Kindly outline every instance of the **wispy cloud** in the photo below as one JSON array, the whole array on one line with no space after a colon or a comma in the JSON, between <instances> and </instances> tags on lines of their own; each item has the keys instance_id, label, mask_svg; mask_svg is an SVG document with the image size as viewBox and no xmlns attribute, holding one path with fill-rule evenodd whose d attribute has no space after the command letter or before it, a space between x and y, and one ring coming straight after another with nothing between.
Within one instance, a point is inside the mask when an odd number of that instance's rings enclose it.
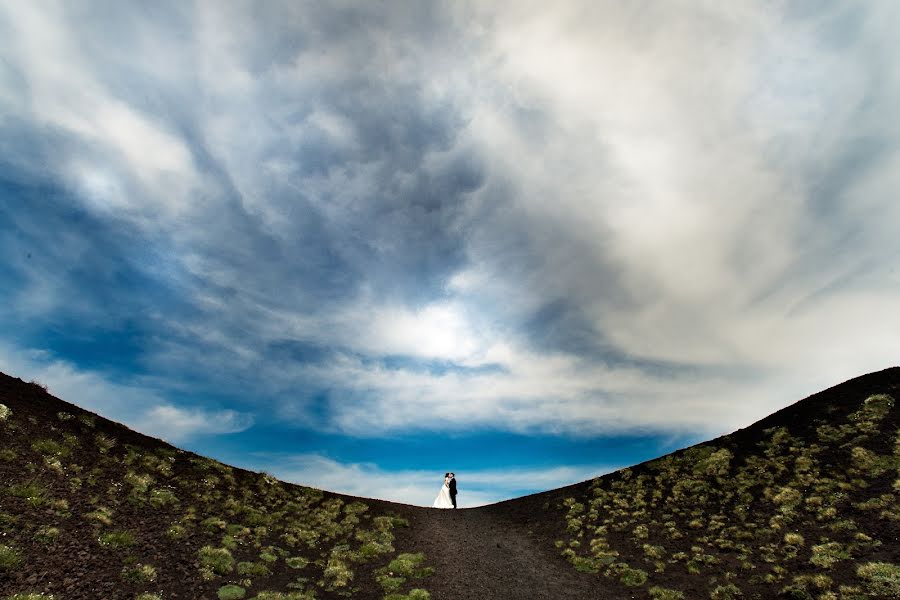
<instances>
[{"instance_id":1,"label":"wispy cloud","mask_svg":"<svg viewBox=\"0 0 900 600\"><path fill-rule=\"evenodd\" d=\"M242 465L248 468L264 469L283 480L352 495L393 501L422 506L431 506L443 482L443 473L452 467L437 468L433 471L411 470L385 470L371 463L345 463L317 454L298 455L263 455L250 458ZM458 504L460 508L476 507L515 497L579 482L619 469L605 464L541 468L491 469L463 472L455 472L459 489Z\"/></svg>"},{"instance_id":2,"label":"wispy cloud","mask_svg":"<svg viewBox=\"0 0 900 600\"><path fill-rule=\"evenodd\" d=\"M196 441L197 436L224 434L242 431L253 425L253 415L228 409L218 410L193 406L176 406L153 390L132 385L112 382L102 374L79 369L73 364L50 357L46 352L17 348L0 343L0 371L42 384L54 395L105 417L125 424L145 434L172 442Z\"/></svg>"},{"instance_id":3,"label":"wispy cloud","mask_svg":"<svg viewBox=\"0 0 900 600\"><path fill-rule=\"evenodd\" d=\"M752 2L451 4L300 3L163 5L155 8L5 2L0 9L0 244L5 302L0 314L8 347L44 349L48 365L67 364L71 375L57 374L73 395L118 414L115 393L98 389L90 402L77 373L104 373L156 413L135 422L196 435L205 423L229 432L249 423L239 413L345 435L378 436L423 429L516 431L593 437L623 430L722 433L839 380L896 363L900 325L900 240L893 229L900 220L900 130L893 117L900 98L895 2L767 6ZM230 405L182 407L175 399L187 389L232 399Z\"/></svg>"}]
</instances>

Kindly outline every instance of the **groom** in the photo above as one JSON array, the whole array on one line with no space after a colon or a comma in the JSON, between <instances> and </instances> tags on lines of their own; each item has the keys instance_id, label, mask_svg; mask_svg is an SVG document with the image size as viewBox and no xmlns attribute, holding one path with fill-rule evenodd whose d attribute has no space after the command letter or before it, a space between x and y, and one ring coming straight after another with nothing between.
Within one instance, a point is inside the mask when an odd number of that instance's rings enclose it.
<instances>
[{"instance_id":1,"label":"groom","mask_svg":"<svg viewBox=\"0 0 900 600\"><path fill-rule=\"evenodd\" d=\"M454 509L458 508L457 507L457 485L455 477L455 474L451 472L450 475L449 487L449 491Z\"/></svg>"}]
</instances>

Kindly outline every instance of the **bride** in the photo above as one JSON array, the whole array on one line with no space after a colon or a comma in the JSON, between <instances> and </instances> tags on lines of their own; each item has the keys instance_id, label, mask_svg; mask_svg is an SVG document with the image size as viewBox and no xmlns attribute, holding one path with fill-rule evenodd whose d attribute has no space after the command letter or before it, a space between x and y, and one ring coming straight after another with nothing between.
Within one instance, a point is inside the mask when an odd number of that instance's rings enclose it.
<instances>
[{"instance_id":1,"label":"bride","mask_svg":"<svg viewBox=\"0 0 900 600\"><path fill-rule=\"evenodd\" d=\"M433 504L433 508L437 508L450 509L454 507L451 499L449 487L450 478L450 474L446 473L442 486L438 495Z\"/></svg>"}]
</instances>

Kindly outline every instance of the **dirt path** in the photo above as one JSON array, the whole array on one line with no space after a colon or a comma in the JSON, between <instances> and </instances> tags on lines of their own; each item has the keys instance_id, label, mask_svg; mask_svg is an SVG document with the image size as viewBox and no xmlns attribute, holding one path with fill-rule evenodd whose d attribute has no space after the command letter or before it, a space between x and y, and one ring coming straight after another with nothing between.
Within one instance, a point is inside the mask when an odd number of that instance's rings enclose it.
<instances>
[{"instance_id":1,"label":"dirt path","mask_svg":"<svg viewBox=\"0 0 900 600\"><path fill-rule=\"evenodd\" d=\"M424 583L434 600L539 599L588 599L597 600L621 598L604 592L602 577L579 573L557 553L551 540L541 539L528 529L527 523L510 521L488 508L453 510L422 509L409 512L411 545L425 553L429 563L437 572Z\"/></svg>"}]
</instances>

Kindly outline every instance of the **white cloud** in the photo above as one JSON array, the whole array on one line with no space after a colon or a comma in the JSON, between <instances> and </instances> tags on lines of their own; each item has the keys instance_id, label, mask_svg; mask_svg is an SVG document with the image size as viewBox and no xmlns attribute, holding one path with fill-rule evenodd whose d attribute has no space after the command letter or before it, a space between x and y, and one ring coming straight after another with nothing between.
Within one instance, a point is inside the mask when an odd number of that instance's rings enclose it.
<instances>
[{"instance_id":1,"label":"white cloud","mask_svg":"<svg viewBox=\"0 0 900 600\"><path fill-rule=\"evenodd\" d=\"M158 405L146 411L140 418L135 426L138 430L149 433L170 441L180 441L199 435L210 435L240 432L252 426L254 420L252 416L232 410L211 411L199 408L181 408L170 405Z\"/></svg>"},{"instance_id":2,"label":"white cloud","mask_svg":"<svg viewBox=\"0 0 900 600\"><path fill-rule=\"evenodd\" d=\"M5 7L5 16L15 25L7 29L11 35L4 45L25 80L25 93L5 98L7 115L32 120L40 127L57 128L75 137L82 146L78 153L61 152L54 160L60 161L58 174L74 189L80 191L92 210L129 214L150 227L153 220L176 216L187 206L191 192L197 192L198 178L192 156L185 142L150 114L138 110L119 97L102 79L104 65L94 61L88 50L94 45L83 37L92 35L89 31L71 24L78 19L76 7L54 6L38 2Z\"/></svg>"},{"instance_id":3,"label":"white cloud","mask_svg":"<svg viewBox=\"0 0 900 600\"><path fill-rule=\"evenodd\" d=\"M784 14L755 2L677 2L634 5L587 2L456 5L437 21L451 32L449 43L388 10L364 13L366 28L343 27L346 16L276 7L277 24L256 9L200 3L183 25L189 42L146 26L126 50L89 30L61 4L9 3L5 12L2 107L15 118L71 133L83 152L66 152L58 173L96 213L138 212L153 229L159 212L172 230L172 259L202 284L183 293L204 318L167 323L171 337L146 352L146 363L177 373L179 368L250 374L281 393L284 414L312 421L296 388L331 390L325 428L361 435L434 427L593 435L625 430L727 431L843 379L890 365L898 357L900 223L900 130L893 119L900 93L892 2L868 2L851 9L826 6L807 15ZM117 393L159 410L147 423L170 421L196 432L210 419L222 430L240 426L240 418L177 408L141 389L109 387L69 366L49 366L45 372L89 403L88 390L113 402ZM125 55L135 78L147 77L148 89L200 107L181 116L222 178L199 172L193 151L176 126L114 86L117 57ZM391 261L432 249L421 230L458 241L463 259L444 275L444 288L425 299L390 279L407 275ZM485 181L466 193L446 221L419 205L420 195L443 194L436 177L461 156L476 162ZM35 280L15 304L35 318L81 301L54 276ZM336 352L326 365L270 361L269 347L282 342L308 343ZM386 355L500 370L384 368ZM559 342L578 336L609 351L582 355ZM306 47L288 55L280 44L308 25ZM572 311L571 324L541 311L559 303ZM326 278L362 280L315 295ZM203 220L173 218L208 201ZM543 338L529 330L537 320L554 331ZM431 130L431 122L447 112L457 118ZM385 271L381 295L366 290ZM408 98L410 114L389 110ZM309 238L323 246L279 244Z\"/></svg>"},{"instance_id":4,"label":"white cloud","mask_svg":"<svg viewBox=\"0 0 900 600\"><path fill-rule=\"evenodd\" d=\"M330 491L368 498L380 499L420 506L431 506L441 486L446 468L438 467L433 472L424 470L409 470L389 471L368 463L343 463L318 454L284 455L258 454L238 466L266 471L283 480ZM460 508L472 508L535 492L548 490L583 481L616 470L621 466L597 465L536 468L489 469L474 471L455 471L459 488L458 504Z\"/></svg>"},{"instance_id":5,"label":"white cloud","mask_svg":"<svg viewBox=\"0 0 900 600\"><path fill-rule=\"evenodd\" d=\"M0 371L27 381L35 381L47 387L50 393L66 401L128 426L144 434L171 442L181 442L194 439L198 436L232 433L249 428L253 422L252 415L231 410L213 410L197 407L178 407L151 390L136 386L110 382L102 374L80 369L65 361L54 359L45 352L18 348L0 342Z\"/></svg>"}]
</instances>

